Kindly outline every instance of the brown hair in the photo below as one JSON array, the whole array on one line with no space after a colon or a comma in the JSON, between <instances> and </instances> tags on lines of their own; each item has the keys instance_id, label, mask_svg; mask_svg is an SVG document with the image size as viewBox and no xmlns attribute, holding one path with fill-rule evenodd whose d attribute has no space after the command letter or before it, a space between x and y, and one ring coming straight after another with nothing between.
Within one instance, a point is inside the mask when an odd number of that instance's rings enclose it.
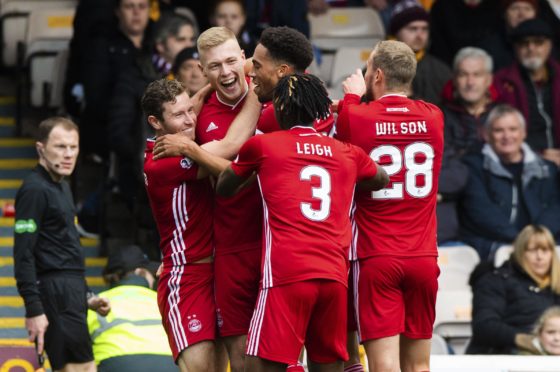
<instances>
[{"instance_id":1,"label":"brown hair","mask_svg":"<svg viewBox=\"0 0 560 372\"><path fill-rule=\"evenodd\" d=\"M550 286L553 292L560 295L560 262L556 252L554 239L550 231L545 226L539 225L528 225L520 232L513 244L514 249L513 254L514 258L532 279L542 288ZM552 253L551 266L549 276L545 279L540 279L533 274L528 267L525 261L524 255L527 250L528 246L531 241L535 242L538 246L548 248Z\"/></svg>"},{"instance_id":2,"label":"brown hair","mask_svg":"<svg viewBox=\"0 0 560 372\"><path fill-rule=\"evenodd\" d=\"M197 46L198 50L201 55L201 60L203 60L203 56L204 52L210 49L220 45L231 39L237 40L236 36L232 31L225 27L211 27L202 33L199 37L197 41Z\"/></svg>"},{"instance_id":3,"label":"brown hair","mask_svg":"<svg viewBox=\"0 0 560 372\"><path fill-rule=\"evenodd\" d=\"M417 64L415 55L411 48L406 44L402 42L393 40L387 40L378 42L373 52L372 67L374 70L378 68L383 71L385 78L386 88L390 90L400 89L409 90L416 73Z\"/></svg>"},{"instance_id":4,"label":"brown hair","mask_svg":"<svg viewBox=\"0 0 560 372\"><path fill-rule=\"evenodd\" d=\"M53 129L58 126L62 126L65 130L70 131L75 131L79 133L79 129L77 125L71 120L63 117L55 116L56 117L51 117L44 120L38 125L37 141L42 143L46 143Z\"/></svg>"},{"instance_id":5,"label":"brown hair","mask_svg":"<svg viewBox=\"0 0 560 372\"><path fill-rule=\"evenodd\" d=\"M178 81L174 79L171 80L163 78L165 79L156 80L149 84L145 91L141 101L141 106L146 116L153 116L160 121L163 121L163 104L167 102L176 102L176 97L186 91L186 88Z\"/></svg>"}]
</instances>

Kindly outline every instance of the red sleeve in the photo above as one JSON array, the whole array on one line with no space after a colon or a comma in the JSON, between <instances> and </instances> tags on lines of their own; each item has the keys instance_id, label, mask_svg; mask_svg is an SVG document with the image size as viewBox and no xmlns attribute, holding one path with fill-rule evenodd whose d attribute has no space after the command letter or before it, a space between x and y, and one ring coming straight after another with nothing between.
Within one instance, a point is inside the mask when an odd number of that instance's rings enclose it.
<instances>
[{"instance_id":1,"label":"red sleeve","mask_svg":"<svg viewBox=\"0 0 560 372\"><path fill-rule=\"evenodd\" d=\"M374 177L377 173L377 167L374 161L366 154L364 150L357 146L351 145L353 151L355 156L354 157L356 163L357 175L357 182L361 181L368 178Z\"/></svg>"},{"instance_id":2,"label":"red sleeve","mask_svg":"<svg viewBox=\"0 0 560 372\"><path fill-rule=\"evenodd\" d=\"M151 164L145 172L148 178L153 178L148 181L158 184L162 182L166 183L170 181L175 182L180 182L196 180L198 176L198 170L199 166L193 161L186 157L172 157L168 158L164 158L156 161L149 159L151 160Z\"/></svg>"},{"instance_id":3,"label":"red sleeve","mask_svg":"<svg viewBox=\"0 0 560 372\"><path fill-rule=\"evenodd\" d=\"M349 109L352 104L359 104L361 99L358 95L350 94L346 94L342 100L340 100L338 108L338 116L336 122L336 133L335 137L341 141L351 143L351 132L349 116Z\"/></svg>"},{"instance_id":4,"label":"red sleeve","mask_svg":"<svg viewBox=\"0 0 560 372\"><path fill-rule=\"evenodd\" d=\"M269 133L277 131L281 129L276 119L273 105L271 104L262 110L257 123L257 129L263 133Z\"/></svg>"},{"instance_id":5,"label":"red sleeve","mask_svg":"<svg viewBox=\"0 0 560 372\"><path fill-rule=\"evenodd\" d=\"M314 127L317 131L326 135L330 134L335 122L334 115L332 114L324 120L316 120L314 124Z\"/></svg>"},{"instance_id":6,"label":"red sleeve","mask_svg":"<svg viewBox=\"0 0 560 372\"><path fill-rule=\"evenodd\" d=\"M264 136L256 136L249 139L240 149L238 157L231 164L231 168L236 175L240 177L247 178L252 175L253 172L258 170L262 155L262 143L261 138Z\"/></svg>"}]
</instances>

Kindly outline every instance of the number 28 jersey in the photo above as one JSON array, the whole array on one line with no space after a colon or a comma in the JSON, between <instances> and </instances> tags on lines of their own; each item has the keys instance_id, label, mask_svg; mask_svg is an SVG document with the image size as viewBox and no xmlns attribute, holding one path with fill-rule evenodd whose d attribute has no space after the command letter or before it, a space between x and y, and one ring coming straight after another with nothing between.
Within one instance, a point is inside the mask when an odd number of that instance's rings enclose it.
<instances>
[{"instance_id":1,"label":"number 28 jersey","mask_svg":"<svg viewBox=\"0 0 560 372\"><path fill-rule=\"evenodd\" d=\"M312 279L331 279L347 285L347 257L351 234L349 214L356 182L375 176L377 169L375 163L359 148L317 133L313 128L296 126L291 129L253 137L246 142L241 149L238 158L231 166L236 175L247 178L256 170L264 205L262 287L267 288Z\"/></svg>"},{"instance_id":2,"label":"number 28 jersey","mask_svg":"<svg viewBox=\"0 0 560 372\"><path fill-rule=\"evenodd\" d=\"M443 148L443 132L444 120L442 112L435 105L418 100L413 100L401 95L386 95L375 101L361 105L359 96L347 93L340 107L337 123L337 138L360 147L390 175L390 182L384 189L373 192L357 192L355 197L356 207L354 217L357 227L353 238L358 251L351 253L351 258L364 258L381 255L406 257L419 256L437 256L437 230L436 209L438 184Z\"/></svg>"}]
</instances>

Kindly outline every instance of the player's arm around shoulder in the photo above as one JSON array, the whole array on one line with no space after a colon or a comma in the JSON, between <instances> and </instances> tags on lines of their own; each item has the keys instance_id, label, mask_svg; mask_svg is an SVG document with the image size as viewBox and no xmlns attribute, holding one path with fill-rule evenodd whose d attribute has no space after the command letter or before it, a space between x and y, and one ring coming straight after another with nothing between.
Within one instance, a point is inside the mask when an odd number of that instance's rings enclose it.
<instances>
[{"instance_id":1,"label":"player's arm around shoulder","mask_svg":"<svg viewBox=\"0 0 560 372\"><path fill-rule=\"evenodd\" d=\"M365 152L365 151L357 146L351 145L347 145L351 147L351 151L354 153L357 172L357 187L362 190L375 191L382 189L389 183L389 177L384 169L371 159Z\"/></svg>"},{"instance_id":2,"label":"player's arm around shoulder","mask_svg":"<svg viewBox=\"0 0 560 372\"><path fill-rule=\"evenodd\" d=\"M221 196L225 197L229 197L234 195L242 189L254 181L262 156L262 139L274 134L256 136L247 141L240 150L238 158L228 166L225 170L220 173L216 186L216 193Z\"/></svg>"}]
</instances>

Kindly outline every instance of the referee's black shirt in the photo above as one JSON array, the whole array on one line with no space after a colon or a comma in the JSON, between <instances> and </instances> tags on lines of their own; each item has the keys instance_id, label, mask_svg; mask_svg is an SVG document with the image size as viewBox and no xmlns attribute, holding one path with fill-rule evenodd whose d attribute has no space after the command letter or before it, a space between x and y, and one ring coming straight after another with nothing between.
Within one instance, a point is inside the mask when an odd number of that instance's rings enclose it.
<instances>
[{"instance_id":1,"label":"referee's black shirt","mask_svg":"<svg viewBox=\"0 0 560 372\"><path fill-rule=\"evenodd\" d=\"M78 233L75 226L75 219L76 213L70 189L66 182L55 182L41 165L37 165L30 175L26 177L16 195L15 204L14 251L15 276L18 291L24 300L26 311L26 317L38 316L44 313L39 294L37 280L46 275L57 274L73 274L84 275L84 260Z\"/></svg>"}]
</instances>

